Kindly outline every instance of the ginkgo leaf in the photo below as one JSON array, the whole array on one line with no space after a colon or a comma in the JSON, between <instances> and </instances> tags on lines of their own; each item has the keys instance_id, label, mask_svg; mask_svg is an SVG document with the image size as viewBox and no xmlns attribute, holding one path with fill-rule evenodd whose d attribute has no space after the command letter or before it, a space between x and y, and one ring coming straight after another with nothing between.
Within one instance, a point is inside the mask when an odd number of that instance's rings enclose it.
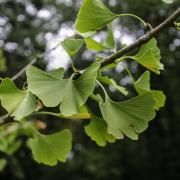
<instances>
[{"instance_id":1,"label":"ginkgo leaf","mask_svg":"<svg viewBox=\"0 0 180 180\"><path fill-rule=\"evenodd\" d=\"M148 69L154 72L155 73L160 74L160 70L163 70L164 67L162 63L160 63L161 55L160 56L160 51L157 45L157 42L155 38L152 38L149 42L141 46L140 50L137 55L133 56L131 56L129 57L133 59Z\"/></svg>"},{"instance_id":2,"label":"ginkgo leaf","mask_svg":"<svg viewBox=\"0 0 180 180\"><path fill-rule=\"evenodd\" d=\"M83 107L80 107L80 109L78 113L71 116L66 116L60 115L61 118L68 119L76 120L89 119L91 118L91 114L90 114L85 106L81 106Z\"/></svg>"},{"instance_id":3,"label":"ginkgo leaf","mask_svg":"<svg viewBox=\"0 0 180 180\"><path fill-rule=\"evenodd\" d=\"M107 126L105 121L103 119L92 114L91 113L91 118L90 125L89 123L86 127L85 125L85 131L88 136L97 143L97 145L101 146L105 146L107 143L107 142L112 143L114 143L116 139L115 139L113 135L109 134L108 134L107 130Z\"/></svg>"},{"instance_id":4,"label":"ginkgo leaf","mask_svg":"<svg viewBox=\"0 0 180 180\"><path fill-rule=\"evenodd\" d=\"M80 49L83 45L84 44L84 40L82 39L66 39L60 43L62 44L62 45L65 50L71 57L75 56Z\"/></svg>"},{"instance_id":5,"label":"ginkgo leaf","mask_svg":"<svg viewBox=\"0 0 180 180\"><path fill-rule=\"evenodd\" d=\"M133 83L134 86L136 90L139 94L142 94L148 91L150 91L150 73L149 71L145 71L141 77L136 81Z\"/></svg>"},{"instance_id":6,"label":"ginkgo leaf","mask_svg":"<svg viewBox=\"0 0 180 180\"><path fill-rule=\"evenodd\" d=\"M180 31L180 22L174 22L174 24L178 31L179 29Z\"/></svg>"},{"instance_id":7,"label":"ginkgo leaf","mask_svg":"<svg viewBox=\"0 0 180 180\"><path fill-rule=\"evenodd\" d=\"M109 49L102 44L98 42L93 39L88 37L89 38L85 38L85 42L87 47L89 50L98 51L103 51Z\"/></svg>"},{"instance_id":8,"label":"ginkgo leaf","mask_svg":"<svg viewBox=\"0 0 180 180\"><path fill-rule=\"evenodd\" d=\"M60 107L61 113L65 116L71 116L79 112L79 108L84 105L88 98L92 93L94 89L95 85L95 81L97 76L97 71L100 67L100 63L96 62L98 63L94 63L86 69L80 77L74 80L72 75L69 79L64 79L52 76L52 75L32 66L29 66L27 70L27 77L28 87L29 91L30 91L42 100L43 104L48 107L54 107L60 104L61 103Z\"/></svg>"},{"instance_id":9,"label":"ginkgo leaf","mask_svg":"<svg viewBox=\"0 0 180 180\"><path fill-rule=\"evenodd\" d=\"M7 164L7 160L2 158L0 158L0 172L2 172L6 166Z\"/></svg>"},{"instance_id":10,"label":"ginkgo leaf","mask_svg":"<svg viewBox=\"0 0 180 180\"><path fill-rule=\"evenodd\" d=\"M109 27L105 41L101 43L102 42L97 42L97 41L89 37L85 38L85 42L87 47L89 50L98 51L103 51L113 49L115 49L116 45L115 44L114 36L113 35L112 28Z\"/></svg>"},{"instance_id":11,"label":"ginkgo leaf","mask_svg":"<svg viewBox=\"0 0 180 180\"><path fill-rule=\"evenodd\" d=\"M117 17L117 15L111 12L101 1L102 0L84 0L82 4L76 20L75 25L77 31L82 35L87 37L92 35L93 34L99 29L100 29L112 21Z\"/></svg>"},{"instance_id":12,"label":"ginkgo leaf","mask_svg":"<svg viewBox=\"0 0 180 180\"><path fill-rule=\"evenodd\" d=\"M0 95L1 105L7 110L10 115L15 117L18 119L22 118L29 115L37 109L37 102L35 97L28 91L27 90L23 91L17 88L16 86L10 79L6 78L1 82L0 89Z\"/></svg>"},{"instance_id":13,"label":"ginkgo leaf","mask_svg":"<svg viewBox=\"0 0 180 180\"><path fill-rule=\"evenodd\" d=\"M159 108L163 107L165 103L166 97L162 91L156 90L151 90L150 85L150 73L151 72L147 71L145 72L144 72L138 80L133 83L134 86L138 94L142 94L149 91L150 92L151 92L154 98L155 102L155 109L158 110L159 110Z\"/></svg>"},{"instance_id":14,"label":"ginkgo leaf","mask_svg":"<svg viewBox=\"0 0 180 180\"><path fill-rule=\"evenodd\" d=\"M63 78L64 74L64 68L60 68L56 69L52 71L49 72L50 75L56 78L61 79Z\"/></svg>"},{"instance_id":15,"label":"ginkgo leaf","mask_svg":"<svg viewBox=\"0 0 180 180\"><path fill-rule=\"evenodd\" d=\"M110 85L111 85L117 90L121 93L125 95L128 95L128 92L125 87L123 87L119 85L112 79L107 76L102 77L101 75L99 78L98 76L98 81L99 81L105 84Z\"/></svg>"},{"instance_id":16,"label":"ginkgo leaf","mask_svg":"<svg viewBox=\"0 0 180 180\"><path fill-rule=\"evenodd\" d=\"M151 90L152 93L155 101L155 109L158 110L165 105L166 97L164 93L162 92L164 91L155 90Z\"/></svg>"},{"instance_id":17,"label":"ginkgo leaf","mask_svg":"<svg viewBox=\"0 0 180 180\"><path fill-rule=\"evenodd\" d=\"M44 105L48 107L54 107L58 105L61 101L65 93L65 89L67 84L67 80L62 79L64 71L60 71L59 74L60 75L49 73L45 72L34 66L29 66L26 72L27 76L28 90L30 91L34 94L40 99L41 99Z\"/></svg>"},{"instance_id":18,"label":"ginkgo leaf","mask_svg":"<svg viewBox=\"0 0 180 180\"><path fill-rule=\"evenodd\" d=\"M108 28L108 30L106 38L103 44L104 46L110 49L116 49L116 44L114 36L113 31L112 25L109 25Z\"/></svg>"},{"instance_id":19,"label":"ginkgo leaf","mask_svg":"<svg viewBox=\"0 0 180 180\"><path fill-rule=\"evenodd\" d=\"M29 140L28 143L29 146L32 151L34 159L39 163L42 163L47 165L52 166L56 165L58 161L65 162L71 149L71 145L72 137L71 132L68 130L64 130L57 133L50 135L41 135Z\"/></svg>"},{"instance_id":20,"label":"ginkgo leaf","mask_svg":"<svg viewBox=\"0 0 180 180\"><path fill-rule=\"evenodd\" d=\"M100 67L100 63L96 62L97 63L94 63L85 70L84 72L78 79L74 80L71 78L68 83L66 90L65 89L66 93L63 98L60 107L60 109L63 115L68 116L70 116L79 112L79 108L84 105L88 98L93 92L94 91L95 83L97 75L97 71Z\"/></svg>"},{"instance_id":21,"label":"ginkgo leaf","mask_svg":"<svg viewBox=\"0 0 180 180\"><path fill-rule=\"evenodd\" d=\"M115 102L110 99L106 93L105 103L101 102L100 103L100 107L102 115L107 124L108 128L108 133L113 135L115 138L120 139L124 137L124 135L134 140L138 140L138 134L142 132L147 129L148 125L148 122L154 118L156 113L154 108L155 102L152 93L145 93L141 95L131 99L124 102Z\"/></svg>"}]
</instances>

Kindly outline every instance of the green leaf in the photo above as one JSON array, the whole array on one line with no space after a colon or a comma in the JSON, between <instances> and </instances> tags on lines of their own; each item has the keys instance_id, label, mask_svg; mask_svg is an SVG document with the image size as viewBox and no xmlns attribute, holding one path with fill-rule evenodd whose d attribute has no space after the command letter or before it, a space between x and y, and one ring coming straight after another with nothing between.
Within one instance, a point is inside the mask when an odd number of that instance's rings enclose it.
<instances>
[{"instance_id":1,"label":"green leaf","mask_svg":"<svg viewBox=\"0 0 180 180\"><path fill-rule=\"evenodd\" d=\"M173 0L161 0L164 2L168 4L171 4L175 1Z\"/></svg>"},{"instance_id":2,"label":"green leaf","mask_svg":"<svg viewBox=\"0 0 180 180\"><path fill-rule=\"evenodd\" d=\"M160 74L160 70L163 70L164 66L160 62L161 57L159 48L158 48L156 39L152 38L149 42L144 45L142 45L140 50L137 55L133 56L131 56L129 57L133 59L148 69L154 72L155 73Z\"/></svg>"},{"instance_id":3,"label":"green leaf","mask_svg":"<svg viewBox=\"0 0 180 180\"><path fill-rule=\"evenodd\" d=\"M119 85L112 79L107 76L102 77L101 75L99 78L98 76L98 80L103 83L107 85L111 85L117 90L121 93L127 96L128 94L128 92L125 87L123 87Z\"/></svg>"},{"instance_id":4,"label":"green leaf","mask_svg":"<svg viewBox=\"0 0 180 180\"><path fill-rule=\"evenodd\" d=\"M56 69L52 71L49 72L49 74L55 78L60 79L62 79L64 75L64 68L60 68Z\"/></svg>"},{"instance_id":5,"label":"green leaf","mask_svg":"<svg viewBox=\"0 0 180 180\"><path fill-rule=\"evenodd\" d=\"M37 102L35 97L28 91L27 90L23 91L17 88L16 86L10 79L6 78L1 82L0 89L0 95L1 105L7 110L10 115L15 117L18 119L22 118L29 115L37 109Z\"/></svg>"},{"instance_id":6,"label":"green leaf","mask_svg":"<svg viewBox=\"0 0 180 180\"><path fill-rule=\"evenodd\" d=\"M82 39L66 39L60 43L62 44L62 45L65 50L71 57L75 56L80 49L83 45L84 44L84 40Z\"/></svg>"},{"instance_id":7,"label":"green leaf","mask_svg":"<svg viewBox=\"0 0 180 180\"><path fill-rule=\"evenodd\" d=\"M138 94L142 94L148 91L150 91L150 73L151 72L148 71L144 72L142 76L136 81L133 83L133 84L135 88L138 93Z\"/></svg>"},{"instance_id":8,"label":"green leaf","mask_svg":"<svg viewBox=\"0 0 180 180\"><path fill-rule=\"evenodd\" d=\"M102 102L100 103L100 107L102 115L108 126L108 133L113 135L114 137L118 139L122 139L125 135L130 138L134 140L138 140L138 134L142 132L147 129L148 125L148 122L154 118L156 113L154 107L155 103L153 98L152 93L146 93L141 95L124 102L115 102L110 99L106 93L106 98L104 103Z\"/></svg>"},{"instance_id":9,"label":"green leaf","mask_svg":"<svg viewBox=\"0 0 180 180\"><path fill-rule=\"evenodd\" d=\"M60 104L61 101L60 109L63 115L66 116L70 116L78 113L79 112L79 108L84 105L88 98L92 93L94 89L95 85L95 81L97 76L97 70L99 69L100 65L99 63L94 63L86 69L80 77L76 79L73 79L73 75L68 79L64 79L52 76L52 75L32 66L29 66L27 70L27 75L28 89L34 94L41 99L44 105L48 107L54 107Z\"/></svg>"},{"instance_id":10,"label":"green leaf","mask_svg":"<svg viewBox=\"0 0 180 180\"><path fill-rule=\"evenodd\" d=\"M102 0L84 0L82 4L75 23L76 30L82 35L86 37L90 36L95 33L98 29L100 29L115 19L117 16L108 9L101 1Z\"/></svg>"},{"instance_id":11,"label":"green leaf","mask_svg":"<svg viewBox=\"0 0 180 180\"><path fill-rule=\"evenodd\" d=\"M13 155L20 147L22 143L22 142L19 138L18 140L19 132L19 125L18 125L15 123L7 123L9 124L5 123L7 124L1 126L0 131L0 151L10 156L11 155Z\"/></svg>"},{"instance_id":12,"label":"green leaf","mask_svg":"<svg viewBox=\"0 0 180 180\"><path fill-rule=\"evenodd\" d=\"M68 116L70 116L79 112L79 108L84 105L88 98L93 92L94 91L95 83L97 75L97 71L100 67L100 64L98 63L94 63L90 66L89 66L79 78L73 81L71 77L68 83L68 85L65 91L66 91L66 94L64 96L60 106L60 109L63 115Z\"/></svg>"},{"instance_id":13,"label":"green leaf","mask_svg":"<svg viewBox=\"0 0 180 180\"><path fill-rule=\"evenodd\" d=\"M152 91L155 102L155 109L158 110L165 105L166 98L165 94L161 91L157 90L152 90L151 93Z\"/></svg>"},{"instance_id":14,"label":"green leaf","mask_svg":"<svg viewBox=\"0 0 180 180\"><path fill-rule=\"evenodd\" d=\"M104 43L103 44L104 46L110 49L116 49L116 43L114 37L112 25L109 25L108 28L108 32Z\"/></svg>"},{"instance_id":15,"label":"green leaf","mask_svg":"<svg viewBox=\"0 0 180 180\"><path fill-rule=\"evenodd\" d=\"M61 115L60 116L61 118L68 119L76 120L89 119L91 118L91 115L87 110L85 106L81 106L83 107L80 107L80 109L78 113L71 116L67 116L69 117Z\"/></svg>"},{"instance_id":16,"label":"green leaf","mask_svg":"<svg viewBox=\"0 0 180 180\"><path fill-rule=\"evenodd\" d=\"M0 162L0 172L2 172L6 166L7 164L7 163L6 159L2 159L1 157Z\"/></svg>"},{"instance_id":17,"label":"green leaf","mask_svg":"<svg viewBox=\"0 0 180 180\"><path fill-rule=\"evenodd\" d=\"M29 146L32 151L34 158L38 163L43 163L47 165L52 166L56 165L58 161L65 162L69 153L71 149L71 140L72 142L71 132L68 130L63 130L63 131L50 135L40 135L38 138L38 136L34 139L30 139L28 142Z\"/></svg>"},{"instance_id":18,"label":"green leaf","mask_svg":"<svg viewBox=\"0 0 180 180\"><path fill-rule=\"evenodd\" d=\"M88 136L97 143L97 145L101 146L105 146L107 142L112 143L116 142L115 141L115 139L113 135L107 133L107 126L104 120L101 118L94 115L90 115L92 116L91 121L89 125L85 126L85 131Z\"/></svg>"},{"instance_id":19,"label":"green leaf","mask_svg":"<svg viewBox=\"0 0 180 180\"><path fill-rule=\"evenodd\" d=\"M89 50L98 51L102 51L111 49L115 49L116 45L115 44L114 36L113 35L112 28L109 27L109 28L106 39L105 40L103 43L98 42L93 39L89 37L85 38L85 42L87 47Z\"/></svg>"},{"instance_id":20,"label":"green leaf","mask_svg":"<svg viewBox=\"0 0 180 180\"><path fill-rule=\"evenodd\" d=\"M151 72L147 71L146 72L142 74L142 75L138 80L133 83L134 86L138 94L142 94L147 92L151 92L154 98L155 102L155 109L158 110L159 110L159 108L163 107L165 103L166 97L162 91L156 90L151 90L150 85L150 73Z\"/></svg>"},{"instance_id":21,"label":"green leaf","mask_svg":"<svg viewBox=\"0 0 180 180\"><path fill-rule=\"evenodd\" d=\"M98 42L91 38L85 38L85 42L87 47L89 50L98 51L103 51L109 49L106 47L102 44Z\"/></svg>"},{"instance_id":22,"label":"green leaf","mask_svg":"<svg viewBox=\"0 0 180 180\"><path fill-rule=\"evenodd\" d=\"M28 90L32 92L34 94L40 99L41 99L44 105L48 107L54 107L58 105L61 101L65 93L65 89L67 84L67 80L62 79L63 75L63 71L59 72L59 75L50 73L45 72L33 66L29 66L26 72L27 76Z\"/></svg>"},{"instance_id":23,"label":"green leaf","mask_svg":"<svg viewBox=\"0 0 180 180\"><path fill-rule=\"evenodd\" d=\"M180 22L174 22L175 27L176 25L177 30L180 30Z\"/></svg>"},{"instance_id":24,"label":"green leaf","mask_svg":"<svg viewBox=\"0 0 180 180\"><path fill-rule=\"evenodd\" d=\"M5 72L7 69L6 63L6 59L3 55L3 53L1 49L0 50L0 72Z\"/></svg>"}]
</instances>

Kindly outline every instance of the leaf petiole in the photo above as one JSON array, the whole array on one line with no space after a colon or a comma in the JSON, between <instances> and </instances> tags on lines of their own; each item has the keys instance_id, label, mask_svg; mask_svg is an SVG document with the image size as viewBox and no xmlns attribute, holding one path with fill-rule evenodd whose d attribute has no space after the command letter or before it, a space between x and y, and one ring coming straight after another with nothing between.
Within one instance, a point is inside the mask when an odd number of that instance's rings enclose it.
<instances>
[{"instance_id":1,"label":"leaf petiole","mask_svg":"<svg viewBox=\"0 0 180 180\"><path fill-rule=\"evenodd\" d=\"M143 23L143 24L146 28L148 24L149 27L149 24L147 23L141 18L133 14L129 14L125 13L126 14L119 14L118 17L129 16L136 18L138 20Z\"/></svg>"}]
</instances>

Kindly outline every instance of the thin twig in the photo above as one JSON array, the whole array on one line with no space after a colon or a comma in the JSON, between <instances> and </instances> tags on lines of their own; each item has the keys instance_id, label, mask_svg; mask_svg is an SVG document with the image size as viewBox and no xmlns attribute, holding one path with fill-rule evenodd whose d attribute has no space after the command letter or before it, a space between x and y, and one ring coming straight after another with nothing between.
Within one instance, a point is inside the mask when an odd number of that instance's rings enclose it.
<instances>
[{"instance_id":1,"label":"thin twig","mask_svg":"<svg viewBox=\"0 0 180 180\"><path fill-rule=\"evenodd\" d=\"M45 57L46 55L55 50L62 44L60 43L56 45L56 46L49 50L39 55L31 61L26 65L16 74L10 79L14 81L16 80L25 73L26 70L29 65L32 65L36 63L38 59L41 59Z\"/></svg>"},{"instance_id":2,"label":"thin twig","mask_svg":"<svg viewBox=\"0 0 180 180\"><path fill-rule=\"evenodd\" d=\"M135 49L139 47L147 42L153 37L154 37L160 33L162 31L168 27L168 26L173 25L174 21L180 16L180 9L179 7L176 11L163 22L155 28L150 31L149 32L138 39L132 44L120 50L113 54L108 57L104 58L101 62L101 67L103 67L112 63L119 58L125 55Z\"/></svg>"},{"instance_id":3,"label":"thin twig","mask_svg":"<svg viewBox=\"0 0 180 180\"><path fill-rule=\"evenodd\" d=\"M39 58L40 59L41 59L45 57L46 55L55 50L62 44L60 43L56 45L56 46L49 50L43 53L42 53L35 58L26 65L16 74L10 79L13 81L14 81L18 79L20 77L25 73L28 66L31 65L35 64ZM9 114L4 114L6 115L0 116L0 126L2 123L3 125L5 121L9 116Z\"/></svg>"}]
</instances>

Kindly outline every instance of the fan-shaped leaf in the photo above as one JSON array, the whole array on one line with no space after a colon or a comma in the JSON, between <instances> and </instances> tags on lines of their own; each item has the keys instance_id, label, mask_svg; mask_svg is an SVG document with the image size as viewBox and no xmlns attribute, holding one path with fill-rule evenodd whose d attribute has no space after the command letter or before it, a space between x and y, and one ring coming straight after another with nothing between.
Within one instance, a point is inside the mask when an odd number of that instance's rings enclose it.
<instances>
[{"instance_id":1,"label":"fan-shaped leaf","mask_svg":"<svg viewBox=\"0 0 180 180\"><path fill-rule=\"evenodd\" d=\"M154 118L155 114L154 106L155 104L154 99L151 93L146 93L144 94L136 97L127 101L123 102L115 102L110 99L106 93L106 98L105 103L100 102L100 107L103 117L105 120L108 126L108 133L111 134L118 139L125 137L123 136L125 135L130 138L134 140L138 139L138 134L144 131L148 126L148 122Z\"/></svg>"},{"instance_id":2,"label":"fan-shaped leaf","mask_svg":"<svg viewBox=\"0 0 180 180\"><path fill-rule=\"evenodd\" d=\"M100 65L99 63L94 63L86 69L82 75L78 78L74 80L72 75L70 79L64 79L52 76L52 75L32 66L28 67L27 72L27 76L28 88L31 92L39 97L42 101L45 106L50 107L54 107L61 103L60 107L61 111L64 116L70 116L79 112L79 108L84 105L88 98L92 93L94 89L95 85L95 81L97 76L97 70L99 69Z\"/></svg>"},{"instance_id":3,"label":"fan-shaped leaf","mask_svg":"<svg viewBox=\"0 0 180 180\"><path fill-rule=\"evenodd\" d=\"M99 29L103 27L107 24L114 20L117 16L108 9L101 1L102 0L84 0L82 4L76 20L75 26L78 32L82 35L88 37L86 36L90 36L93 34Z\"/></svg>"},{"instance_id":4,"label":"fan-shaped leaf","mask_svg":"<svg viewBox=\"0 0 180 180\"><path fill-rule=\"evenodd\" d=\"M88 98L93 92L95 86L95 82L97 75L97 70L99 69L100 65L99 63L94 63L86 69L84 73L77 79L76 80L72 80L72 77L69 81L66 90L66 94L65 94L61 103L60 107L62 114L66 116L70 116L79 112L79 108L84 105Z\"/></svg>"},{"instance_id":5,"label":"fan-shaped leaf","mask_svg":"<svg viewBox=\"0 0 180 180\"><path fill-rule=\"evenodd\" d=\"M112 30L112 27L109 27L105 41L102 43L98 42L93 39L89 37L85 38L85 42L87 47L89 50L98 51L102 51L111 49L115 49L116 46Z\"/></svg>"},{"instance_id":6,"label":"fan-shaped leaf","mask_svg":"<svg viewBox=\"0 0 180 180\"><path fill-rule=\"evenodd\" d=\"M40 99L41 99L44 105L48 107L54 107L58 105L61 101L65 93L65 89L67 85L67 80L62 79L64 71L60 70L59 73L60 74L56 73L56 75L53 73L48 73L41 70L33 66L29 66L26 72L27 76L28 90L32 92L34 94Z\"/></svg>"},{"instance_id":7,"label":"fan-shaped leaf","mask_svg":"<svg viewBox=\"0 0 180 180\"><path fill-rule=\"evenodd\" d=\"M109 49L106 47L102 44L98 42L91 38L85 38L85 42L87 47L89 50L98 51L103 51Z\"/></svg>"},{"instance_id":8,"label":"fan-shaped leaf","mask_svg":"<svg viewBox=\"0 0 180 180\"><path fill-rule=\"evenodd\" d=\"M109 25L108 28L108 30L106 38L103 44L104 46L110 49L116 49L116 44L113 32L113 28L112 25Z\"/></svg>"},{"instance_id":9,"label":"fan-shaped leaf","mask_svg":"<svg viewBox=\"0 0 180 180\"><path fill-rule=\"evenodd\" d=\"M68 130L63 130L63 131L50 135L43 135L39 136L34 139L30 139L28 142L29 146L32 151L34 158L37 162L46 164L47 165L52 166L56 165L58 161L65 162L69 153L71 149L71 140L72 142L71 132Z\"/></svg>"},{"instance_id":10,"label":"fan-shaped leaf","mask_svg":"<svg viewBox=\"0 0 180 180\"><path fill-rule=\"evenodd\" d=\"M10 114L18 119L22 118L29 115L37 109L37 102L35 97L28 91L23 91L17 88L16 85L9 79L7 78L3 80L0 86L0 96L1 104L8 112Z\"/></svg>"},{"instance_id":11,"label":"fan-shaped leaf","mask_svg":"<svg viewBox=\"0 0 180 180\"><path fill-rule=\"evenodd\" d=\"M151 92L154 98L155 102L155 109L158 110L159 110L159 108L163 107L165 103L166 97L162 91L156 90L151 90L150 87L150 73L151 72L147 71L146 72L142 74L142 75L138 80L133 83L134 86L136 90L139 94L142 94L149 91L150 92Z\"/></svg>"},{"instance_id":12,"label":"fan-shaped leaf","mask_svg":"<svg viewBox=\"0 0 180 180\"><path fill-rule=\"evenodd\" d=\"M82 39L65 39L65 40L61 42L63 43L61 43L66 52L72 57L75 56L80 49L83 45L84 44L84 40Z\"/></svg>"},{"instance_id":13,"label":"fan-shaped leaf","mask_svg":"<svg viewBox=\"0 0 180 180\"><path fill-rule=\"evenodd\" d=\"M138 94L142 94L148 91L150 91L150 73L151 72L148 71L144 72L142 76L136 81L133 83L133 84L135 88L138 93Z\"/></svg>"},{"instance_id":14,"label":"fan-shaped leaf","mask_svg":"<svg viewBox=\"0 0 180 180\"><path fill-rule=\"evenodd\" d=\"M142 46L140 50L137 55L130 57L148 69L158 74L160 74L160 70L163 70L164 66L160 62L161 57L159 48L158 48L156 39L152 38L149 42Z\"/></svg>"},{"instance_id":15,"label":"fan-shaped leaf","mask_svg":"<svg viewBox=\"0 0 180 180\"><path fill-rule=\"evenodd\" d=\"M94 115L91 115L91 121L89 125L85 126L85 130L86 134L100 146L105 146L107 142L112 143L116 142L115 141L115 139L113 135L107 133L107 126L105 121L101 118Z\"/></svg>"}]
</instances>

